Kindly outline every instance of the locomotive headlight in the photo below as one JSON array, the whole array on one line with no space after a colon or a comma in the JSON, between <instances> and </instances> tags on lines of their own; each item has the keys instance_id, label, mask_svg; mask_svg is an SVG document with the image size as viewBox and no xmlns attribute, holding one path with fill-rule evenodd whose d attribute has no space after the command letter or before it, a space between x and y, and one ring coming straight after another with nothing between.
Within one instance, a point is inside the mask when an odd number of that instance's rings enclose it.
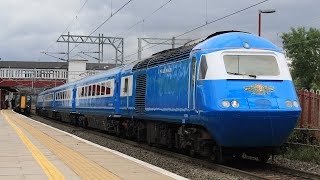
<instances>
[{"instance_id":1,"label":"locomotive headlight","mask_svg":"<svg viewBox=\"0 0 320 180\"><path fill-rule=\"evenodd\" d=\"M234 100L232 100L231 103L232 107L237 108L241 105L240 104L238 101Z\"/></svg>"},{"instance_id":2,"label":"locomotive headlight","mask_svg":"<svg viewBox=\"0 0 320 180\"><path fill-rule=\"evenodd\" d=\"M285 103L287 107L292 108L293 106L292 101L288 100L286 100Z\"/></svg>"},{"instance_id":3,"label":"locomotive headlight","mask_svg":"<svg viewBox=\"0 0 320 180\"><path fill-rule=\"evenodd\" d=\"M295 99L293 102L293 106L296 107L300 106L299 105L299 104Z\"/></svg>"},{"instance_id":4,"label":"locomotive headlight","mask_svg":"<svg viewBox=\"0 0 320 180\"><path fill-rule=\"evenodd\" d=\"M225 100L222 101L222 105L224 108L228 108L230 106L230 102Z\"/></svg>"}]
</instances>

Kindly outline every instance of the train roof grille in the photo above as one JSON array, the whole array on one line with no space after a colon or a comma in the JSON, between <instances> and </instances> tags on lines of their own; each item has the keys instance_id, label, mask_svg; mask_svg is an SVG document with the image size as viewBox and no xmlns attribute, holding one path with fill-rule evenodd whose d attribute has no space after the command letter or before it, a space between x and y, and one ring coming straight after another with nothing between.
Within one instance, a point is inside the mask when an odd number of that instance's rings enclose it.
<instances>
[{"instance_id":1,"label":"train roof grille","mask_svg":"<svg viewBox=\"0 0 320 180\"><path fill-rule=\"evenodd\" d=\"M196 44L191 44L191 45L179 47L180 48L171 49L162 51L154 54L149 58L146 59L139 62L135 65L134 66L132 70L134 73L134 71L143 70L152 67L168 63L172 62L176 62L187 58L189 57L191 51Z\"/></svg>"}]
</instances>

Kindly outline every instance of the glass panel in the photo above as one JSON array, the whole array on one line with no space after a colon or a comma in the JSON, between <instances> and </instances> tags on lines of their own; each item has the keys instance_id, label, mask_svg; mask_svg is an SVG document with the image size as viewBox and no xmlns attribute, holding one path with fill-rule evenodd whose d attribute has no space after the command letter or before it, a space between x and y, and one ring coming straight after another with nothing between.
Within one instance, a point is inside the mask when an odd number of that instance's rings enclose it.
<instances>
[{"instance_id":1,"label":"glass panel","mask_svg":"<svg viewBox=\"0 0 320 180\"><path fill-rule=\"evenodd\" d=\"M277 76L280 74L278 65L276 60L274 56L262 55L225 55L224 58L225 67L228 74L237 75L241 75L266 76Z\"/></svg>"},{"instance_id":2,"label":"glass panel","mask_svg":"<svg viewBox=\"0 0 320 180\"><path fill-rule=\"evenodd\" d=\"M88 95L88 86L86 86L85 89L85 97L89 96Z\"/></svg>"},{"instance_id":3,"label":"glass panel","mask_svg":"<svg viewBox=\"0 0 320 180\"><path fill-rule=\"evenodd\" d=\"M123 91L124 93L128 93L128 78L125 78L124 87Z\"/></svg>"},{"instance_id":4,"label":"glass panel","mask_svg":"<svg viewBox=\"0 0 320 180\"><path fill-rule=\"evenodd\" d=\"M112 82L108 81L106 83L106 95L110 95L111 93L111 83Z\"/></svg>"},{"instance_id":5,"label":"glass panel","mask_svg":"<svg viewBox=\"0 0 320 180\"><path fill-rule=\"evenodd\" d=\"M101 95L105 95L106 88L105 87L105 82L104 82L102 83L101 84Z\"/></svg>"},{"instance_id":6,"label":"glass panel","mask_svg":"<svg viewBox=\"0 0 320 180\"><path fill-rule=\"evenodd\" d=\"M100 84L97 84L96 87L96 95L98 95L98 97L101 93L100 90L101 92L100 88L101 90Z\"/></svg>"},{"instance_id":7,"label":"glass panel","mask_svg":"<svg viewBox=\"0 0 320 180\"><path fill-rule=\"evenodd\" d=\"M95 94L96 90L96 85L92 85L92 96L95 96L96 92Z\"/></svg>"},{"instance_id":8,"label":"glass panel","mask_svg":"<svg viewBox=\"0 0 320 180\"><path fill-rule=\"evenodd\" d=\"M196 75L195 76L196 68L196 59L194 56L192 59L192 68L191 66L192 70L192 87L196 86L195 85L195 81Z\"/></svg>"},{"instance_id":9,"label":"glass panel","mask_svg":"<svg viewBox=\"0 0 320 180\"><path fill-rule=\"evenodd\" d=\"M84 97L85 95L85 87L82 87L81 90L81 97Z\"/></svg>"},{"instance_id":10,"label":"glass panel","mask_svg":"<svg viewBox=\"0 0 320 180\"><path fill-rule=\"evenodd\" d=\"M206 60L206 57L203 55L201 58L199 73L198 79L205 79L206 73L208 68Z\"/></svg>"}]
</instances>

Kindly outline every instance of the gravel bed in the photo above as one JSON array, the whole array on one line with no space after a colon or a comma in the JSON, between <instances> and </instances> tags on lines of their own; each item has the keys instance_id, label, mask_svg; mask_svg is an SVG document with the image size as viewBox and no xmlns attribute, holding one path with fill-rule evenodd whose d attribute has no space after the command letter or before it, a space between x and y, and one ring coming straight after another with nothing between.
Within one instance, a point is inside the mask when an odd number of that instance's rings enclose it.
<instances>
[{"instance_id":1,"label":"gravel bed","mask_svg":"<svg viewBox=\"0 0 320 180\"><path fill-rule=\"evenodd\" d=\"M283 166L294 169L301 170L307 172L318 174L320 174L320 166L317 164L312 163L308 162L303 162L295 160L288 159L283 157L284 156L276 156L274 159L274 161L270 160L268 162L272 164L275 164Z\"/></svg>"},{"instance_id":2,"label":"gravel bed","mask_svg":"<svg viewBox=\"0 0 320 180\"><path fill-rule=\"evenodd\" d=\"M100 145L120 152L143 161L167 170L174 173L187 178L196 180L211 179L231 180L240 179L244 179L246 178L239 177L232 175L219 172L203 167L199 165L190 163L163 155L159 154L136 147L119 142L112 140L96 135L89 133L85 131L74 130L74 128L46 119L42 118L38 116L32 116L31 118L54 127L75 135L82 138Z\"/></svg>"}]
</instances>

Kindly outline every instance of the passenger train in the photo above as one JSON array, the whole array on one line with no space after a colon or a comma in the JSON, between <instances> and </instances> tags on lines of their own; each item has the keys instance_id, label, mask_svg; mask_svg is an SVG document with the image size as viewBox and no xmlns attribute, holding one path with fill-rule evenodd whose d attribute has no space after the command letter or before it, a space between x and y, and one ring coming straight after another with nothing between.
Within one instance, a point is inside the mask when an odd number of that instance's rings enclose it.
<instances>
[{"instance_id":1,"label":"passenger train","mask_svg":"<svg viewBox=\"0 0 320 180\"><path fill-rule=\"evenodd\" d=\"M215 33L203 40L187 44L181 47L167 50L157 53L146 59L109 70L103 73L57 87L38 94L36 109L39 114L84 127L91 127L104 130L110 133L144 142L158 146L164 146L195 155L207 156L217 161L221 161L224 157L239 157L244 153L265 162L269 159L270 155L279 154L282 146L295 126L301 111L298 99L286 61L284 54L277 46L262 38L248 33L236 31L225 31Z\"/></svg>"},{"instance_id":2,"label":"passenger train","mask_svg":"<svg viewBox=\"0 0 320 180\"><path fill-rule=\"evenodd\" d=\"M29 116L31 112L31 96L29 95L16 95L14 102L13 107L12 107L14 111L19 113L22 114Z\"/></svg>"}]
</instances>

